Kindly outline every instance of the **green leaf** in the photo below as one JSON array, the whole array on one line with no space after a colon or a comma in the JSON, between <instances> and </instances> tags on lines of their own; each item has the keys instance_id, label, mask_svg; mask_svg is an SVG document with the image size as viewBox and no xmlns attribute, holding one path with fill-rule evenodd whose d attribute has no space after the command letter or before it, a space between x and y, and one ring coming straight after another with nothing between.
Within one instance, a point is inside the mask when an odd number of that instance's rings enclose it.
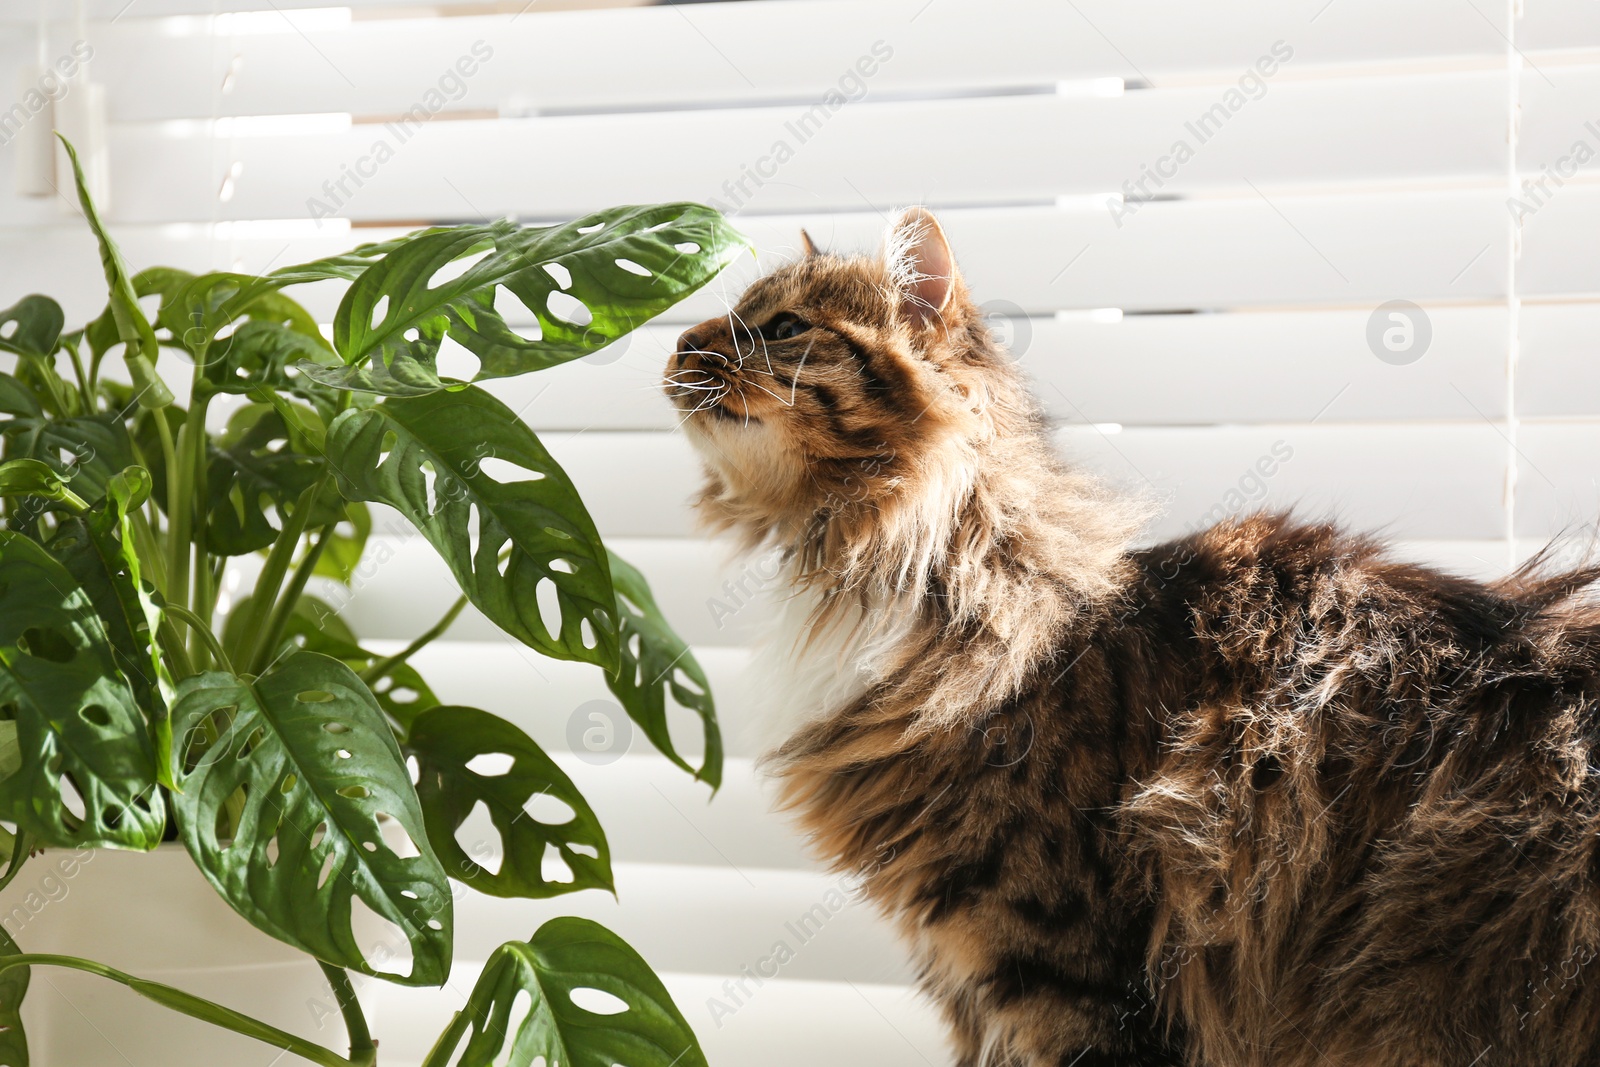
<instances>
[{"instance_id":1,"label":"green leaf","mask_svg":"<svg viewBox=\"0 0 1600 1067\"><path fill-rule=\"evenodd\" d=\"M278 538L283 520L291 513L301 495L321 477L326 460L311 453L312 445L289 427L281 413L270 405L251 404L234 411L226 430L210 448L206 482L206 550L217 555L244 555L271 546ZM342 504L331 491L315 505L311 525L336 521ZM267 513L274 508L281 519L275 524Z\"/></svg>"},{"instance_id":2,"label":"green leaf","mask_svg":"<svg viewBox=\"0 0 1600 1067\"><path fill-rule=\"evenodd\" d=\"M691 1028L647 963L614 933L589 920L564 916L545 923L529 942L509 942L494 952L462 1011L424 1063L424 1067L529 1067L537 1062L564 1067L706 1067L705 1057ZM627 1008L607 1015L578 1006L574 992L596 990L621 1000ZM531 995L532 1007L520 1021L511 1018L519 993ZM456 1056L464 1036L467 1046Z\"/></svg>"},{"instance_id":3,"label":"green leaf","mask_svg":"<svg viewBox=\"0 0 1600 1067\"><path fill-rule=\"evenodd\" d=\"M161 793L156 787L156 756L132 691L118 670L107 636L90 598L64 566L33 541L17 533L0 534L0 717L16 720L23 768L0 782L0 819L11 821L46 844L64 847L84 845L149 850L161 841L165 820ZM78 799L69 807L63 792L69 784Z\"/></svg>"},{"instance_id":4,"label":"green leaf","mask_svg":"<svg viewBox=\"0 0 1600 1067\"><path fill-rule=\"evenodd\" d=\"M716 211L697 204L678 203L615 208L558 226L525 228L506 222L439 230L408 240L364 272L347 293L334 320L334 346L352 371L309 370L325 383L393 395L418 395L444 387L435 367L443 339L448 335L480 358L479 380L521 374L560 364L610 344L710 281L748 243ZM496 293L503 287L536 317L538 337L520 337L495 309ZM493 251L453 279L438 280L441 271L489 244Z\"/></svg>"},{"instance_id":5,"label":"green leaf","mask_svg":"<svg viewBox=\"0 0 1600 1067\"><path fill-rule=\"evenodd\" d=\"M46 417L24 417L0 418L0 435L5 438L7 459L29 458L42 461L58 474L78 496L91 503L103 498L109 479L134 463L132 447L125 424L114 415L94 415L54 419Z\"/></svg>"},{"instance_id":6,"label":"green leaf","mask_svg":"<svg viewBox=\"0 0 1600 1067\"><path fill-rule=\"evenodd\" d=\"M119 669L130 682L138 702L151 723L164 733L167 708L161 694L161 682L172 683L161 658L158 634L162 616L150 588L142 581L142 566L135 547L130 513L144 503L152 489L150 475L141 467L131 467L111 479L106 497L85 514L64 520L46 546L88 594L105 629Z\"/></svg>"},{"instance_id":7,"label":"green leaf","mask_svg":"<svg viewBox=\"0 0 1600 1067\"><path fill-rule=\"evenodd\" d=\"M11 307L0 311L0 350L47 360L55 353L65 321L64 314L59 304L51 298L40 295L29 295Z\"/></svg>"},{"instance_id":8,"label":"green leaf","mask_svg":"<svg viewBox=\"0 0 1600 1067\"><path fill-rule=\"evenodd\" d=\"M180 837L204 875L237 912L264 931L327 962L409 984L438 986L449 973L452 936L451 897L445 873L429 846L418 801L394 738L369 690L347 666L329 657L303 651L289 656L253 682L219 671L184 680L174 705L174 777L182 791L175 798ZM350 922L355 898L400 928L411 949L414 963L409 976L382 972L371 959L383 946L358 944ZM405 859L387 844L379 817L386 815L408 834L420 854ZM224 816L229 798L242 789L245 809L229 839ZM225 723L215 744L201 743L207 721ZM186 757L192 747L198 754L192 767Z\"/></svg>"},{"instance_id":9,"label":"green leaf","mask_svg":"<svg viewBox=\"0 0 1600 1067\"><path fill-rule=\"evenodd\" d=\"M0 373L0 414L37 418L43 418L44 412L39 400L33 391L12 375Z\"/></svg>"},{"instance_id":10,"label":"green leaf","mask_svg":"<svg viewBox=\"0 0 1600 1067\"><path fill-rule=\"evenodd\" d=\"M386 503L400 511L437 548L471 602L506 632L547 655L614 666L617 661L616 603L600 538L571 481L531 431L504 404L474 386L457 392L390 400L364 410L347 411L329 428L327 451L347 499ZM542 620L537 591L548 580L559 604L559 622ZM499 482L483 471L484 464L493 459L517 468L516 480Z\"/></svg>"},{"instance_id":11,"label":"green leaf","mask_svg":"<svg viewBox=\"0 0 1600 1067\"><path fill-rule=\"evenodd\" d=\"M30 1059L21 1011L22 1004L29 986L31 967L15 966L0 972L0 1064L4 1067L29 1067ZM23 954L10 934L0 926L0 956Z\"/></svg>"},{"instance_id":12,"label":"green leaf","mask_svg":"<svg viewBox=\"0 0 1600 1067\"><path fill-rule=\"evenodd\" d=\"M617 673L607 675L608 687L656 747L674 763L716 789L721 785L723 746L708 679L685 642L668 626L641 572L612 552L609 565L618 601L618 617L621 623L621 665ZM666 697L669 692L677 704L696 713L701 720L704 739L704 758L698 771L675 750L668 725Z\"/></svg>"},{"instance_id":13,"label":"green leaf","mask_svg":"<svg viewBox=\"0 0 1600 1067\"><path fill-rule=\"evenodd\" d=\"M608 845L599 821L575 785L553 760L524 732L489 712L469 707L441 706L417 716L403 743L403 751L419 760L418 792L431 844L453 877L486 894L501 897L543 898L594 887L614 891ZM470 855L454 836L479 803L484 804L499 834L502 857L498 873L482 865L488 853L475 847ZM529 806L537 797L553 797L573 812L561 823L544 823ZM547 880L541 868L548 846L553 846L572 873L571 881ZM475 759L495 754L513 761L503 772L493 774L469 766Z\"/></svg>"},{"instance_id":14,"label":"green leaf","mask_svg":"<svg viewBox=\"0 0 1600 1067\"><path fill-rule=\"evenodd\" d=\"M173 396L153 367L158 353L158 343L152 327L138 303L128 267L120 251L103 224L89 192L75 148L66 138L58 133L72 166L81 209L98 242L103 268L110 294L110 310L119 339L125 344L124 358L130 372L140 406L147 408L165 407L173 402Z\"/></svg>"}]
</instances>

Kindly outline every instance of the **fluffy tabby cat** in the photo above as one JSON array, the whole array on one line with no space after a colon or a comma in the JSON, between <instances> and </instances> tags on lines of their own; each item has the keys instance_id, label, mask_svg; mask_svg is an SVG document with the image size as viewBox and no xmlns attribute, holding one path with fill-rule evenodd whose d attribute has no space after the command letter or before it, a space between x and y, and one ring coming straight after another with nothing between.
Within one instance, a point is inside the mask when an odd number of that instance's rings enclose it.
<instances>
[{"instance_id":1,"label":"fluffy tabby cat","mask_svg":"<svg viewBox=\"0 0 1600 1067\"><path fill-rule=\"evenodd\" d=\"M914 208L895 221L877 258L809 254L753 284L732 313L684 333L666 381L708 469L698 507L709 523L783 552L795 630L784 644L789 735L768 761L820 855L854 873L911 944L923 987L947 1016L961 1067L1496 1067L1571 1067L1600 1063L1600 609L1583 594L1600 569L1477 582L1390 560L1373 540L1271 514L1238 519L1156 548L1133 548L1144 510L1114 499L1058 457L1022 375L985 329L934 216Z\"/></svg>"}]
</instances>

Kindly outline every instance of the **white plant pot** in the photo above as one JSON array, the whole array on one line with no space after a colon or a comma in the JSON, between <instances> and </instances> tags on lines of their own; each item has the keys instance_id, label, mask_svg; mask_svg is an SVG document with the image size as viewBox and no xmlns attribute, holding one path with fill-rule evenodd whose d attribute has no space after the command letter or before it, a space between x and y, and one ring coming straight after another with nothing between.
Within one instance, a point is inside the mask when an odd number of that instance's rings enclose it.
<instances>
[{"instance_id":1,"label":"white plant pot","mask_svg":"<svg viewBox=\"0 0 1600 1067\"><path fill-rule=\"evenodd\" d=\"M233 911L202 877L180 844L164 844L151 853L51 850L31 859L0 898L0 920L25 952L76 955L188 991L345 1054L348 1046L337 1006L316 961L263 934ZM53 967L34 967L23 1013L33 1067L290 1067L306 1062L278 1049L176 1013L99 976ZM370 1009L383 983L360 980L359 996ZM357 929L358 943L370 943L383 933Z\"/></svg>"}]
</instances>

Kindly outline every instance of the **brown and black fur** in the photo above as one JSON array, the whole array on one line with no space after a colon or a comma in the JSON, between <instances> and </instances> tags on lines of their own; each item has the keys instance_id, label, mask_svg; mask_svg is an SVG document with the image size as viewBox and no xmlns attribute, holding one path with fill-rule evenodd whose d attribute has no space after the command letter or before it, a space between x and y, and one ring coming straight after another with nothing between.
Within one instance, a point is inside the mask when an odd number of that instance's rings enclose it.
<instances>
[{"instance_id":1,"label":"brown and black fur","mask_svg":"<svg viewBox=\"0 0 1600 1067\"><path fill-rule=\"evenodd\" d=\"M837 868L863 874L865 891L900 925L920 968L922 987L944 1010L962 1067L1359 1067L1576 1067L1600 1063L1600 612L1586 592L1597 570L1540 575L1537 567L1488 585L1393 561L1372 541L1283 516L1249 516L1155 548L1131 549L1140 517L1057 459L1019 375L983 329L932 217L914 210L898 223L881 260L812 255L753 286L734 314L686 333L668 383L687 419L710 473L701 508L711 522L785 549L795 587L815 605L799 647L847 630L876 665L859 688L805 720L771 760L816 850ZM808 329L781 340L765 325L792 314Z\"/></svg>"}]
</instances>

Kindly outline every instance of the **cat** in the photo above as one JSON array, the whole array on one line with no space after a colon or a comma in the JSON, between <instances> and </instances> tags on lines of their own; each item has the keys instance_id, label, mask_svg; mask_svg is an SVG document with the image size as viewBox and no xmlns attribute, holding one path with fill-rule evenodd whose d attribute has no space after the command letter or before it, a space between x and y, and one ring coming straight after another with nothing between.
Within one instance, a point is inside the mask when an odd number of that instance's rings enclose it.
<instances>
[{"instance_id":1,"label":"cat","mask_svg":"<svg viewBox=\"0 0 1600 1067\"><path fill-rule=\"evenodd\" d=\"M684 332L665 379L707 473L696 507L709 527L782 553L790 633L778 644L787 671L765 683L787 734L766 763L820 858L855 877L908 941L922 989L942 1010L960 1067L1573 1067L1600 1063L1600 608L1585 593L1600 567L1559 572L1539 563L1487 584L1392 560L1375 540L1279 514L1250 514L1156 547L1137 548L1150 508L1109 491L1058 456L1024 377L990 333L933 214L916 207L895 218L876 257L806 253L752 284L730 313Z\"/></svg>"}]
</instances>

